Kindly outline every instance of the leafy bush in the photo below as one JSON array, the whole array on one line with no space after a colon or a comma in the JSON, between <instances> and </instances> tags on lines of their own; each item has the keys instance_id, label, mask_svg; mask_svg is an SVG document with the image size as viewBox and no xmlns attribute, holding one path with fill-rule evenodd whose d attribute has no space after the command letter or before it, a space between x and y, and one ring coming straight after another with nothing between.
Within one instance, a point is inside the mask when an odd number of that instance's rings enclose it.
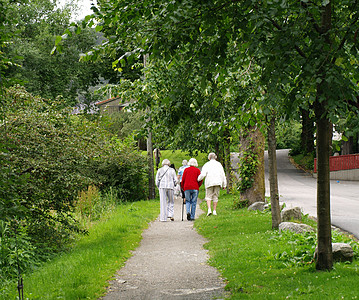
<instances>
[{"instance_id":1,"label":"leafy bush","mask_svg":"<svg viewBox=\"0 0 359 300\"><path fill-rule=\"evenodd\" d=\"M292 155L292 152L290 152L290 154L296 164L305 170L314 170L314 160L315 156L314 153L310 153L305 155L303 154Z\"/></svg>"},{"instance_id":2,"label":"leafy bush","mask_svg":"<svg viewBox=\"0 0 359 300\"><path fill-rule=\"evenodd\" d=\"M73 213L80 192L86 190L90 185L95 186L103 193L114 189L122 200L139 200L145 198L146 171L145 158L135 151L133 141L121 141L102 128L96 120L91 121L82 116L74 116L68 111L61 109L62 105L61 99L57 101L52 101L33 96L25 91L22 87L17 86L8 90L5 101L5 116L0 125L0 162L2 166L0 173L0 183L3 188L0 192L0 220L8 222L14 219L19 220L23 227L24 232L31 240L31 244L38 249L42 249L36 255L46 257L47 253L60 250L69 241L73 238L73 232L83 231ZM97 214L100 208L92 207Z\"/></svg>"},{"instance_id":3,"label":"leafy bush","mask_svg":"<svg viewBox=\"0 0 359 300\"><path fill-rule=\"evenodd\" d=\"M317 242L317 236L316 232L308 232L300 234L289 231L283 231L280 233L278 232L271 237L271 239L279 243L285 244L289 245L289 250L279 253L275 253L273 258L276 260L282 261L286 267L310 264L314 262L314 254ZM336 230L332 230L332 243L346 243L350 244L353 249L355 258L359 256L359 247L358 243L346 235Z\"/></svg>"},{"instance_id":4,"label":"leafy bush","mask_svg":"<svg viewBox=\"0 0 359 300\"><path fill-rule=\"evenodd\" d=\"M5 222L0 219L0 281L11 278L15 278L18 273L18 269L21 272L33 266L38 264L38 260L36 256L36 248L31 242L29 238L23 228L16 226L17 227L11 226L9 222Z\"/></svg>"},{"instance_id":5,"label":"leafy bush","mask_svg":"<svg viewBox=\"0 0 359 300\"><path fill-rule=\"evenodd\" d=\"M297 121L292 120L284 122L280 121L277 122L276 129L277 149L295 149L300 148L300 146L301 124Z\"/></svg>"}]
</instances>

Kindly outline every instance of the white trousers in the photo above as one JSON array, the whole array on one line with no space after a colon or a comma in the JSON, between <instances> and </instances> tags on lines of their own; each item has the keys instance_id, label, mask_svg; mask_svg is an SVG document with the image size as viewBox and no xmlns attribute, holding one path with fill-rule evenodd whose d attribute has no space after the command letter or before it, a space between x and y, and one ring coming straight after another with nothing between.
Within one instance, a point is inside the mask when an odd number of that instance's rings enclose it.
<instances>
[{"instance_id":1,"label":"white trousers","mask_svg":"<svg viewBox=\"0 0 359 300\"><path fill-rule=\"evenodd\" d=\"M160 221L167 221L167 218L170 218L174 216L174 193L173 189L160 188L159 190L160 202Z\"/></svg>"}]
</instances>

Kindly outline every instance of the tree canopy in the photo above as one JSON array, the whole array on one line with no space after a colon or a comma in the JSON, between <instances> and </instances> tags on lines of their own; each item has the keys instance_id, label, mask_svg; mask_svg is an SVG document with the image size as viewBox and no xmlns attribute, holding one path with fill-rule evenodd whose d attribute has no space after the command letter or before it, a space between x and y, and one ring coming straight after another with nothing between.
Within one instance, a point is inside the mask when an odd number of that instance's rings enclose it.
<instances>
[{"instance_id":1,"label":"tree canopy","mask_svg":"<svg viewBox=\"0 0 359 300\"><path fill-rule=\"evenodd\" d=\"M327 254L331 248L330 229L330 204L328 160L330 153L331 124L336 123L340 116L345 116L349 110L358 111L349 101L357 102L358 93L358 44L357 39L359 11L359 1L344 0L335 3L331 0L299 1L295 0L285 1L216 1L171 1L149 0L139 2L130 0L124 1L108 1L99 1L93 16L98 28L107 35L108 41L102 45L102 52L112 53L119 46L127 51L113 61L113 66L120 66L131 62L131 57L138 57L145 53L149 54L152 63L154 78L147 74L142 88L149 96L139 98L146 106L159 113L162 125L164 119L179 126L180 130L197 133L193 139L201 138L198 127L207 126L204 131L218 133L225 122L235 120L234 125L245 121L256 123L250 116L257 116L257 112L275 110L290 117L299 108L314 116L317 124L318 178L318 237L319 251L317 267L323 269L331 269L331 257ZM159 78L165 78L162 84L152 85ZM82 25L91 24L92 20L88 18ZM205 132L203 137L208 140L209 136Z\"/></svg>"}]
</instances>

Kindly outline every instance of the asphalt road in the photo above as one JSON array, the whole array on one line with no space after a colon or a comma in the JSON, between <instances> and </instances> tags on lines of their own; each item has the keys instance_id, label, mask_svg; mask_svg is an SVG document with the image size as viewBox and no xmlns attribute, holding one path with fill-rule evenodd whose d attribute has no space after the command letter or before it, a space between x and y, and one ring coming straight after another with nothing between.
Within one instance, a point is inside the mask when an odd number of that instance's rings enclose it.
<instances>
[{"instance_id":1,"label":"asphalt road","mask_svg":"<svg viewBox=\"0 0 359 300\"><path fill-rule=\"evenodd\" d=\"M316 179L311 175L295 168L290 162L288 156L288 150L277 150L277 161L278 183L280 202L285 202L287 207L291 207L298 206L302 208L303 213L315 217L317 216L317 209L316 200L317 196ZM331 180L331 219L333 225L353 234L357 238L359 238L359 181L343 181ZM266 196L269 196L269 188L267 160L267 152L265 153L266 167Z\"/></svg>"}]
</instances>

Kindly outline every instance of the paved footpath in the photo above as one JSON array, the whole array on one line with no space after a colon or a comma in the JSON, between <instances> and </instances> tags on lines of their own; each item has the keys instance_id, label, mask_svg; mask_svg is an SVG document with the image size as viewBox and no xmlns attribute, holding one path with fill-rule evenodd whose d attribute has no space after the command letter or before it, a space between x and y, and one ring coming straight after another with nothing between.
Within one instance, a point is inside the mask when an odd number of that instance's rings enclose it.
<instances>
[{"instance_id":1,"label":"paved footpath","mask_svg":"<svg viewBox=\"0 0 359 300\"><path fill-rule=\"evenodd\" d=\"M225 299L224 283L217 270L207 264L208 256L207 251L202 247L207 241L194 229L192 221L187 221L184 212L184 221L181 221L182 198L175 198L175 221L162 222L158 219L150 224L149 228L144 231L140 246L133 252L133 256L128 260L123 268L117 272L115 278L110 284L108 293L102 300L127 299L149 299L153 300L160 299ZM196 218L202 213L197 202Z\"/></svg>"}]
</instances>

